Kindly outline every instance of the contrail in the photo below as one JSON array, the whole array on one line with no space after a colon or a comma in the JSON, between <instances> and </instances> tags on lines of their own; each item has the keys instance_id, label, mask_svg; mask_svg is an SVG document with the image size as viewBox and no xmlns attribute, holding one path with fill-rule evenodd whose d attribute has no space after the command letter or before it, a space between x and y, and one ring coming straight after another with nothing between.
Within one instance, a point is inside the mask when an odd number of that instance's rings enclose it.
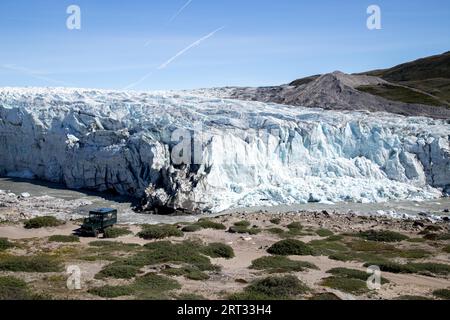
<instances>
[{"instance_id":1,"label":"contrail","mask_svg":"<svg viewBox=\"0 0 450 320\"><path fill-rule=\"evenodd\" d=\"M204 41L211 37L215 34L225 28L224 27L224 26L219 28L205 36L196 41L190 45L179 52L174 56L164 63L158 67L158 70L161 70L165 68L171 63L179 57L191 49L199 45Z\"/></svg>"},{"instance_id":2,"label":"contrail","mask_svg":"<svg viewBox=\"0 0 450 320\"><path fill-rule=\"evenodd\" d=\"M210 38L216 34L218 32L225 28L226 27L222 26L191 44L182 50L165 62L158 67L157 70L163 70L179 57L184 54L191 49L199 45L204 41ZM123 88L126 90L134 87L138 85L144 81L154 73L154 71L151 72L143 76L142 78L135 82Z\"/></svg>"},{"instance_id":3,"label":"contrail","mask_svg":"<svg viewBox=\"0 0 450 320\"><path fill-rule=\"evenodd\" d=\"M68 84L64 82L40 75L39 74L38 72L22 67L14 65L6 64L8 65L1 65L0 68L2 68L8 70L15 71L20 73L25 74L33 78L56 84L61 85L67 86Z\"/></svg>"},{"instance_id":4,"label":"contrail","mask_svg":"<svg viewBox=\"0 0 450 320\"><path fill-rule=\"evenodd\" d=\"M188 0L171 18L167 21L166 26L173 22L192 2L194 0ZM152 40L148 40L145 44L144 46L147 47L151 44Z\"/></svg>"},{"instance_id":5,"label":"contrail","mask_svg":"<svg viewBox=\"0 0 450 320\"><path fill-rule=\"evenodd\" d=\"M193 0L188 0L177 12L173 15L169 21L169 23L174 21L186 8L190 5Z\"/></svg>"}]
</instances>

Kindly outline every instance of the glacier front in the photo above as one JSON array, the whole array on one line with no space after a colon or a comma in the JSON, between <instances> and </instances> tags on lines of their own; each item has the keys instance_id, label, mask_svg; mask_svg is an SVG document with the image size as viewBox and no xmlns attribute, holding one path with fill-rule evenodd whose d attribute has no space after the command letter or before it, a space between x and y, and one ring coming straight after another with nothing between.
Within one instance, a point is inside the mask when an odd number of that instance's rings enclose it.
<instances>
[{"instance_id":1,"label":"glacier front","mask_svg":"<svg viewBox=\"0 0 450 320\"><path fill-rule=\"evenodd\" d=\"M0 175L40 179L64 184L70 188L82 188L100 191L112 191L142 199L143 208L215 212L237 207L315 202L379 202L391 200L418 200L438 198L450 190L450 124L448 120L436 120L420 117L406 117L385 113L331 111L256 102L249 102L201 96L187 92L157 92L151 93L77 89L24 88L2 88L0 92ZM197 160L189 163L174 161L174 154L187 158ZM179 152L180 143L188 147ZM176 132L189 133L192 139Z\"/></svg>"}]
</instances>

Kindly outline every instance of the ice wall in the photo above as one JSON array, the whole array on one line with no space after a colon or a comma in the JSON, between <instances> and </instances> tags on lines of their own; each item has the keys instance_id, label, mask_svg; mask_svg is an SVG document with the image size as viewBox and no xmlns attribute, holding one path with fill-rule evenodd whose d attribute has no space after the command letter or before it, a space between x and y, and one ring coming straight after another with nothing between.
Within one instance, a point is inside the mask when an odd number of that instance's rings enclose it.
<instances>
[{"instance_id":1,"label":"ice wall","mask_svg":"<svg viewBox=\"0 0 450 320\"><path fill-rule=\"evenodd\" d=\"M332 202L343 201L370 202L394 199L427 199L441 197L443 189L450 187L450 126L448 121L423 118L409 118L385 113L337 112L261 103L202 97L181 93L149 93L67 89L6 89L0 89L0 174L42 179L62 183L71 188L86 188L100 191L113 190L121 194L142 198L146 208L154 206L195 210L217 211L240 206L285 204L307 202ZM192 133L193 150L201 145L201 160L189 165L174 164L173 151L181 141L173 139L173 133L181 129Z\"/></svg>"}]
</instances>

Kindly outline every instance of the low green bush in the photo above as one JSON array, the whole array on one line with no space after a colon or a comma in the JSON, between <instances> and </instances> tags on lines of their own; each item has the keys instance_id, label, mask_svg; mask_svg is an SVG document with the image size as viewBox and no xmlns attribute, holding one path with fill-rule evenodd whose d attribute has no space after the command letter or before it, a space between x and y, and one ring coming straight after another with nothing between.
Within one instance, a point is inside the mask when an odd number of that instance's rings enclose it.
<instances>
[{"instance_id":1,"label":"low green bush","mask_svg":"<svg viewBox=\"0 0 450 320\"><path fill-rule=\"evenodd\" d=\"M202 230L202 227L199 225L195 224L191 224L191 225L184 226L182 229L182 232L188 232L186 233L195 232Z\"/></svg>"},{"instance_id":2,"label":"low green bush","mask_svg":"<svg viewBox=\"0 0 450 320\"><path fill-rule=\"evenodd\" d=\"M439 289L441 290L437 290L433 291L433 295L438 298L445 300L450 300L450 290L448 289Z\"/></svg>"},{"instance_id":3,"label":"low green bush","mask_svg":"<svg viewBox=\"0 0 450 320\"><path fill-rule=\"evenodd\" d=\"M210 244L209 244L203 248L202 252L206 255L213 258L223 258L230 259L234 257L234 253L233 248L225 244L221 243L212 243Z\"/></svg>"},{"instance_id":4,"label":"low green bush","mask_svg":"<svg viewBox=\"0 0 450 320\"><path fill-rule=\"evenodd\" d=\"M241 227L250 227L251 225L251 223L249 221L244 220L234 223L234 226Z\"/></svg>"},{"instance_id":5,"label":"low green bush","mask_svg":"<svg viewBox=\"0 0 450 320\"><path fill-rule=\"evenodd\" d=\"M329 237L335 234L331 231L330 230L321 228L321 229L316 230L316 234L321 237Z\"/></svg>"},{"instance_id":6,"label":"low green bush","mask_svg":"<svg viewBox=\"0 0 450 320\"><path fill-rule=\"evenodd\" d=\"M381 271L395 273L417 273L422 274L431 273L437 275L446 275L450 274L450 265L443 264L437 263L411 263L401 264L387 261L383 262L378 261L376 262L366 263L365 266L376 265L380 267Z\"/></svg>"},{"instance_id":7,"label":"low green bush","mask_svg":"<svg viewBox=\"0 0 450 320\"><path fill-rule=\"evenodd\" d=\"M27 229L35 229L47 227L56 227L61 225L65 223L64 222L59 220L56 218L52 216L44 216L42 217L38 217L30 219L24 222L24 227Z\"/></svg>"},{"instance_id":8,"label":"low green bush","mask_svg":"<svg viewBox=\"0 0 450 320\"><path fill-rule=\"evenodd\" d=\"M105 286L88 289L88 293L101 297L106 298L116 298L126 296L130 296L134 294L134 290L132 287L128 286L113 286L107 285Z\"/></svg>"},{"instance_id":9,"label":"low green bush","mask_svg":"<svg viewBox=\"0 0 450 320\"><path fill-rule=\"evenodd\" d=\"M300 261L294 261L284 256L269 256L263 257L257 259L252 262L250 268L258 270L265 270L271 273L276 273L297 272L304 271L308 269L319 269L313 264L308 262Z\"/></svg>"},{"instance_id":10,"label":"low green bush","mask_svg":"<svg viewBox=\"0 0 450 320\"><path fill-rule=\"evenodd\" d=\"M270 219L270 221L272 224L279 225L281 223L281 219L279 218L274 218Z\"/></svg>"},{"instance_id":11,"label":"low green bush","mask_svg":"<svg viewBox=\"0 0 450 320\"><path fill-rule=\"evenodd\" d=\"M6 238L0 238L0 251L4 251L10 248L14 247L14 245Z\"/></svg>"},{"instance_id":12,"label":"low green bush","mask_svg":"<svg viewBox=\"0 0 450 320\"><path fill-rule=\"evenodd\" d=\"M9 276L0 277L0 300L29 300L32 298L28 290L27 284L23 280L13 277Z\"/></svg>"},{"instance_id":13,"label":"low green bush","mask_svg":"<svg viewBox=\"0 0 450 320\"><path fill-rule=\"evenodd\" d=\"M117 238L131 234L133 233L128 229L124 228L113 227L111 227L104 230L104 238L111 239Z\"/></svg>"},{"instance_id":14,"label":"low green bush","mask_svg":"<svg viewBox=\"0 0 450 320\"><path fill-rule=\"evenodd\" d=\"M98 279L110 278L121 279L131 279L135 277L139 272L139 268L135 266L125 265L118 263L114 263L104 267L100 272L96 274L95 278Z\"/></svg>"},{"instance_id":15,"label":"low green bush","mask_svg":"<svg viewBox=\"0 0 450 320\"><path fill-rule=\"evenodd\" d=\"M288 299L305 293L309 291L305 284L302 283L297 277L290 275L284 276L273 276L258 280L257 280L247 287L244 291L246 294L250 293L256 296L262 296L269 297L273 299Z\"/></svg>"},{"instance_id":16,"label":"low green bush","mask_svg":"<svg viewBox=\"0 0 450 320\"><path fill-rule=\"evenodd\" d=\"M432 300L426 297L420 296L404 295L395 298L392 300L406 301L411 300L415 301L428 300Z\"/></svg>"},{"instance_id":17,"label":"low green bush","mask_svg":"<svg viewBox=\"0 0 450 320\"><path fill-rule=\"evenodd\" d=\"M353 279L359 279L357 280L367 281L371 275L366 272L354 269L344 268L334 268L326 272L338 277L341 277ZM390 282L386 278L382 278L381 280L381 284L385 284Z\"/></svg>"},{"instance_id":18,"label":"low green bush","mask_svg":"<svg viewBox=\"0 0 450 320\"><path fill-rule=\"evenodd\" d=\"M301 223L299 222L293 222L291 223L286 226L288 229L301 230L303 229L303 227Z\"/></svg>"},{"instance_id":19,"label":"low green bush","mask_svg":"<svg viewBox=\"0 0 450 320\"><path fill-rule=\"evenodd\" d=\"M9 256L3 257L0 261L0 271L23 272L35 272L39 273L58 272L62 270L61 263L52 257L41 255L37 256Z\"/></svg>"},{"instance_id":20,"label":"low green bush","mask_svg":"<svg viewBox=\"0 0 450 320\"><path fill-rule=\"evenodd\" d=\"M383 242L401 242L401 241L409 239L410 238L402 234L396 232L385 230L378 231L374 230L370 230L368 231L360 232L357 236L370 241Z\"/></svg>"},{"instance_id":21,"label":"low green bush","mask_svg":"<svg viewBox=\"0 0 450 320\"><path fill-rule=\"evenodd\" d=\"M287 240L282 240L272 245L267 251L268 253L276 255L285 255L283 256L292 255L299 255L303 256L310 255L314 255L315 253L312 247L309 246L303 242L298 240L292 239L285 239Z\"/></svg>"},{"instance_id":22,"label":"low green bush","mask_svg":"<svg viewBox=\"0 0 450 320\"><path fill-rule=\"evenodd\" d=\"M165 292L176 289L180 289L181 287L178 282L169 278L152 273L150 273L143 276L136 278L133 283L128 285L116 286L111 286L109 285L90 289L88 292L94 295L106 298L116 298L126 296L135 296L141 299L167 299Z\"/></svg>"},{"instance_id":23,"label":"low green bush","mask_svg":"<svg viewBox=\"0 0 450 320\"><path fill-rule=\"evenodd\" d=\"M175 226L171 225L147 225L145 226L144 226L142 231L138 233L138 236L146 240L158 239L162 239L172 237L182 237L184 233Z\"/></svg>"},{"instance_id":24,"label":"low green bush","mask_svg":"<svg viewBox=\"0 0 450 320\"><path fill-rule=\"evenodd\" d=\"M361 294L366 293L368 289L366 281L364 281L357 279L345 277L339 277L334 276L323 279L321 282L321 285L338 290L343 292L360 295Z\"/></svg>"},{"instance_id":25,"label":"low green bush","mask_svg":"<svg viewBox=\"0 0 450 320\"><path fill-rule=\"evenodd\" d=\"M235 226L237 225L230 227L228 231L230 233L247 234L254 235L259 234L262 230L256 227L248 228L250 227L240 226Z\"/></svg>"},{"instance_id":26,"label":"low green bush","mask_svg":"<svg viewBox=\"0 0 450 320\"><path fill-rule=\"evenodd\" d=\"M172 290L181 289L181 285L177 281L164 276L158 275L154 273L149 273L137 278L132 286L137 291L148 291L163 292Z\"/></svg>"},{"instance_id":27,"label":"low green bush","mask_svg":"<svg viewBox=\"0 0 450 320\"><path fill-rule=\"evenodd\" d=\"M72 235L54 235L49 237L49 242L69 243L73 243L78 242L80 241L78 236Z\"/></svg>"},{"instance_id":28,"label":"low green bush","mask_svg":"<svg viewBox=\"0 0 450 320\"><path fill-rule=\"evenodd\" d=\"M207 280L210 278L209 275L202 271L198 269L190 267L185 267L181 268L170 268L163 270L163 273L167 275L174 276L183 276L187 278L188 279L198 281Z\"/></svg>"},{"instance_id":29,"label":"low green bush","mask_svg":"<svg viewBox=\"0 0 450 320\"><path fill-rule=\"evenodd\" d=\"M199 221L195 223L197 225L204 229L209 229L222 230L226 230L226 226L225 225L221 223L217 223L207 219L200 219Z\"/></svg>"},{"instance_id":30,"label":"low green bush","mask_svg":"<svg viewBox=\"0 0 450 320\"><path fill-rule=\"evenodd\" d=\"M171 263L188 264L202 271L217 270L216 266L212 265L210 259L202 253L203 248L202 244L186 241L174 244L168 241L158 241L160 242L149 243L144 246L146 250L139 252L134 255L122 260L123 264L132 265L140 267L148 266L166 263Z\"/></svg>"},{"instance_id":31,"label":"low green bush","mask_svg":"<svg viewBox=\"0 0 450 320\"><path fill-rule=\"evenodd\" d=\"M310 296L309 300L328 301L337 300L341 300L338 296L332 293L328 293L329 292L325 293L320 293L314 294L311 298Z\"/></svg>"}]
</instances>

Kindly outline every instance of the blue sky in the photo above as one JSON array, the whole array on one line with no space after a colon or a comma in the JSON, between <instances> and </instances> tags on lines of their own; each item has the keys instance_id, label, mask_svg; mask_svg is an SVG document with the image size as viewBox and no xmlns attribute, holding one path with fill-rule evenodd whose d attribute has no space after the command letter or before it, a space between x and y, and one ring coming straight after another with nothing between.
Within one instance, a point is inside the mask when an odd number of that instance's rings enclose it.
<instances>
[{"instance_id":1,"label":"blue sky","mask_svg":"<svg viewBox=\"0 0 450 320\"><path fill-rule=\"evenodd\" d=\"M356 72L392 66L409 60L450 50L450 1L446 0L347 0L343 1L319 0L193 0L180 12L189 0L127 0L0 0L0 86L65 86L120 89L131 85L138 90L184 89L232 85L270 85L286 83L300 77L337 70ZM382 30L368 30L366 26L367 7L372 4L380 5L382 12ZM81 8L81 30L66 29L67 7L73 3ZM163 68L159 67L182 50L201 38L222 27L219 31L176 58Z\"/></svg>"}]
</instances>

